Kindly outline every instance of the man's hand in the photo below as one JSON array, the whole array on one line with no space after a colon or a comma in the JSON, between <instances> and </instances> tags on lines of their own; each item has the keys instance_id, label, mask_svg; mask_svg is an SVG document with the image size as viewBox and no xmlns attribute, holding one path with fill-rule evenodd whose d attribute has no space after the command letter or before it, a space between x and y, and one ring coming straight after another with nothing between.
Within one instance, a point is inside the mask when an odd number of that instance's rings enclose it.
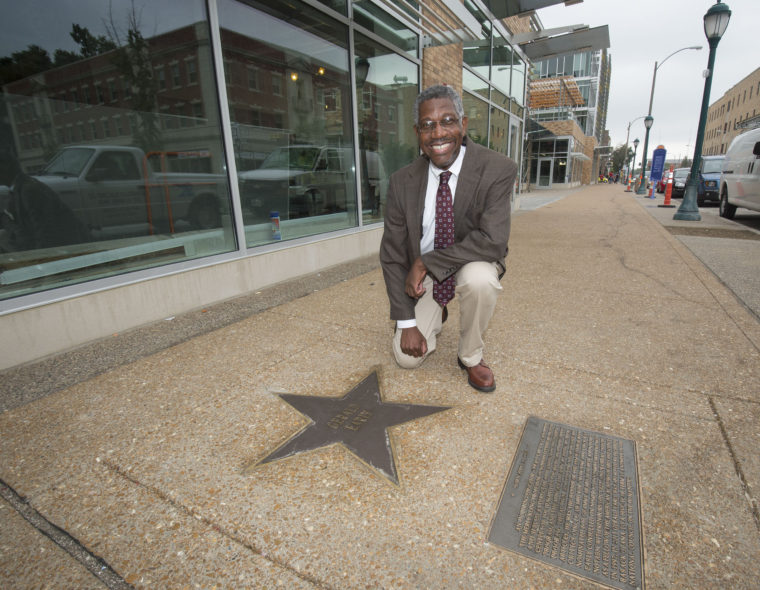
<instances>
[{"instance_id":1,"label":"man's hand","mask_svg":"<svg viewBox=\"0 0 760 590\"><path fill-rule=\"evenodd\" d=\"M419 298L425 293L425 289L422 285L427 272L426 268L420 257L417 257L407 275L405 283L405 293L412 298Z\"/></svg>"},{"instance_id":2,"label":"man's hand","mask_svg":"<svg viewBox=\"0 0 760 590\"><path fill-rule=\"evenodd\" d=\"M403 328L401 331L401 340L400 344L402 352L410 356L418 358L424 356L427 352L428 349L426 340L422 334L416 326L408 328Z\"/></svg>"}]
</instances>

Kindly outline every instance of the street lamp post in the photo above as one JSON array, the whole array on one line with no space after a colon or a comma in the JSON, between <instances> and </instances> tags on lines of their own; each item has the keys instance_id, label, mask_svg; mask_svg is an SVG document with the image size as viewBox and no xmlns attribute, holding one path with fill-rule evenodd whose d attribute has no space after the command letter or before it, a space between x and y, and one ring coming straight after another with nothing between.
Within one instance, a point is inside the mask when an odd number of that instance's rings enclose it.
<instances>
[{"instance_id":1,"label":"street lamp post","mask_svg":"<svg viewBox=\"0 0 760 590\"><path fill-rule=\"evenodd\" d=\"M632 164L635 169L636 155L638 146L640 142L641 141L637 138L633 141L634 149L633 162ZM630 168L629 166L629 170L630 172Z\"/></svg>"},{"instance_id":2,"label":"street lamp post","mask_svg":"<svg viewBox=\"0 0 760 590\"><path fill-rule=\"evenodd\" d=\"M712 80L716 48L728 25L731 14L729 7L717 0L716 4L710 7L704 17L704 29L709 45L708 65L706 70L702 104L691 171L686 185L682 203L673 218L677 220L700 221L701 217L697 203L697 187L701 162L701 155Z\"/></svg>"},{"instance_id":3,"label":"street lamp post","mask_svg":"<svg viewBox=\"0 0 760 590\"><path fill-rule=\"evenodd\" d=\"M637 194L647 194L646 171L646 158L649 135L649 133L653 123L653 118L651 115L647 115L644 119L645 129L646 127L644 145L642 155L642 163L641 180Z\"/></svg>"},{"instance_id":4,"label":"street lamp post","mask_svg":"<svg viewBox=\"0 0 760 590\"><path fill-rule=\"evenodd\" d=\"M660 62L655 62L649 102L648 119L645 118L646 131L642 159L642 180L641 185L637 194L646 194L646 186L644 182L645 174L647 151L648 147L649 131L652 125L653 121L651 116L652 112L653 98L657 71L670 57L682 51L689 50L701 50L702 46L690 46L679 49L673 52Z\"/></svg>"}]
</instances>

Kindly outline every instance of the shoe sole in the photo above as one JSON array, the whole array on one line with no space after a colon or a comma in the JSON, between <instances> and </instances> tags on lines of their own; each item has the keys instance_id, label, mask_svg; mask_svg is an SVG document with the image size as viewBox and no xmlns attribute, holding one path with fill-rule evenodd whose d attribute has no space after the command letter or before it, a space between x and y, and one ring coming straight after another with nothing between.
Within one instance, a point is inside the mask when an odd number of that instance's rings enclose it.
<instances>
[{"instance_id":1,"label":"shoe sole","mask_svg":"<svg viewBox=\"0 0 760 590\"><path fill-rule=\"evenodd\" d=\"M492 387L487 387L479 386L473 383L469 377L469 372L468 375L468 384L473 388L483 393L492 393L495 389L495 383ZM457 360L459 367L463 370L467 371L468 367L464 365L459 358Z\"/></svg>"}]
</instances>

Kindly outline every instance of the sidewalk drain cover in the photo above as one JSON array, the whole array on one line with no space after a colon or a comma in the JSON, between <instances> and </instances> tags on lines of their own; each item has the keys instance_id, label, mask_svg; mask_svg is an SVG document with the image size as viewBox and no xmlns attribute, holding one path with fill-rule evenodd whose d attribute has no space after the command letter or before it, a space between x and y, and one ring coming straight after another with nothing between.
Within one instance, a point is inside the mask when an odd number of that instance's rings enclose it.
<instances>
[{"instance_id":1,"label":"sidewalk drain cover","mask_svg":"<svg viewBox=\"0 0 760 590\"><path fill-rule=\"evenodd\" d=\"M557 566L571 573L610 587L628 590L644 588L642 542L635 442L529 416L513 460L489 534L490 542L534 559Z\"/></svg>"}]
</instances>

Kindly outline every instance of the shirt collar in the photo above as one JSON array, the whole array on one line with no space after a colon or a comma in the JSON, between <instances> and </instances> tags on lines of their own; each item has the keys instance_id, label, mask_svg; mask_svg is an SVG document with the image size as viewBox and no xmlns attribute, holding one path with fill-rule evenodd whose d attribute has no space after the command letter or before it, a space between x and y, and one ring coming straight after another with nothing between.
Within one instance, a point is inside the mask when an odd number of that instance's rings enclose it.
<instances>
[{"instance_id":1,"label":"shirt collar","mask_svg":"<svg viewBox=\"0 0 760 590\"><path fill-rule=\"evenodd\" d=\"M452 174L458 178L461 170L464 156L466 149L464 144L462 144L459 153L457 157L453 163L448 169ZM430 172L437 180L440 176L440 175L444 170L439 168L430 161L429 168Z\"/></svg>"}]
</instances>

